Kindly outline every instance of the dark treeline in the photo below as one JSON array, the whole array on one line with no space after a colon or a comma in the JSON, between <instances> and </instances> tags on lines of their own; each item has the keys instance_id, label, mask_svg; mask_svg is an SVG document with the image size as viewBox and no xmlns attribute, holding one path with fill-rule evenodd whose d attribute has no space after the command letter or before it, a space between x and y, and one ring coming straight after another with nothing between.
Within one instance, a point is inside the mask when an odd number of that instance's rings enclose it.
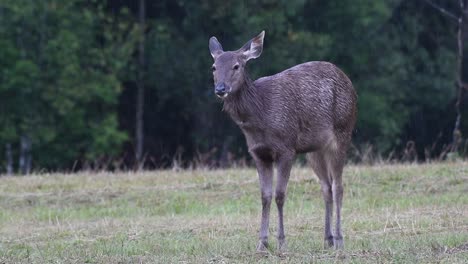
<instances>
[{"instance_id":1,"label":"dark treeline","mask_svg":"<svg viewBox=\"0 0 468 264\"><path fill-rule=\"evenodd\" d=\"M351 77L358 94L358 121L350 157L357 162L364 159L371 153L397 159L420 159L446 157L449 151L454 155L466 155L468 123L467 93L456 89L468 78L465 70L458 81L458 66L457 17L461 17L462 45L468 28L458 1L394 0L261 0L257 1L173 0L144 1L116 0L40 0L0 0L0 150L0 171L65 170L102 166L106 168L134 168L136 164L137 103L142 107L143 141L142 161L147 168L194 164L222 166L248 157L242 134L221 110L221 102L214 97L211 70L212 59L208 50L208 38L216 36L227 50L234 50L262 30L266 31L263 56L249 64L252 78L273 74L298 63L314 60L328 60L341 68ZM454 132L457 115L456 101L461 93L460 128ZM144 95L142 101L137 101L139 91Z\"/></svg>"}]
</instances>

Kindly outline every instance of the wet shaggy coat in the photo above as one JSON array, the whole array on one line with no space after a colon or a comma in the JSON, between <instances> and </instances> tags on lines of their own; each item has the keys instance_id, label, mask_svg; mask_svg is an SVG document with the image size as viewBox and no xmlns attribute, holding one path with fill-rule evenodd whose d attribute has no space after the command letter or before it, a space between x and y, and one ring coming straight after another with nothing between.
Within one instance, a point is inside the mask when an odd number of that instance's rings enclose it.
<instances>
[{"instance_id":1,"label":"wet shaggy coat","mask_svg":"<svg viewBox=\"0 0 468 264\"><path fill-rule=\"evenodd\" d=\"M328 62L308 62L293 67L274 75L261 78L253 82L246 76L243 85L236 94L232 94L225 99L223 108L242 130L246 138L249 151L255 158L274 160L279 155L286 152L301 153L316 151L326 148L337 151L346 151L346 147L349 143L353 128L356 112L355 100L356 96L350 80L340 69Z\"/></svg>"}]
</instances>

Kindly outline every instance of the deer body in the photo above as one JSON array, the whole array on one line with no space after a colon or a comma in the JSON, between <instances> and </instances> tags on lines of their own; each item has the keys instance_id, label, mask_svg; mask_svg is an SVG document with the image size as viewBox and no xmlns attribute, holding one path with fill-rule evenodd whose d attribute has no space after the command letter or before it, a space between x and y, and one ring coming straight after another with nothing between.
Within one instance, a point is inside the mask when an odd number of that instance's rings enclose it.
<instances>
[{"instance_id":1,"label":"deer body","mask_svg":"<svg viewBox=\"0 0 468 264\"><path fill-rule=\"evenodd\" d=\"M286 196L286 190L291 168L297 153L310 153L309 159L314 170L320 180L326 210L325 221L325 241L327 246L343 247L341 227L341 204L343 191L341 176L356 117L356 95L350 80L340 69L328 62L309 62L300 64L274 75L260 78L253 83L244 71L247 60L259 57L262 50L264 31L258 36L245 44L240 50L233 52L224 52L216 38L210 39L210 50L215 62L214 67L215 93L224 100L223 108L239 126L245 135L249 151L256 163L259 176L262 201L262 215L258 251L265 251L268 245L268 233L270 204L273 197L273 164L277 169L277 182L275 190L275 201L278 208L279 224L278 231L279 249L284 250L285 238L283 223L283 207ZM333 201L336 207L336 220L335 235L331 230L331 222Z\"/></svg>"},{"instance_id":2,"label":"deer body","mask_svg":"<svg viewBox=\"0 0 468 264\"><path fill-rule=\"evenodd\" d=\"M224 102L224 109L242 130L246 137L249 150L255 153L255 148L269 149L270 154L274 156L285 151L293 151L297 153L304 153L318 150L328 146L336 148L337 135L334 128L344 128L348 125L347 120L354 114L353 103L345 99L355 97L350 80L334 65L326 62L308 62L291 68L275 75L261 78L254 82L247 79L245 85L240 91L238 96L227 97ZM347 90L342 87L349 87Z\"/></svg>"}]
</instances>

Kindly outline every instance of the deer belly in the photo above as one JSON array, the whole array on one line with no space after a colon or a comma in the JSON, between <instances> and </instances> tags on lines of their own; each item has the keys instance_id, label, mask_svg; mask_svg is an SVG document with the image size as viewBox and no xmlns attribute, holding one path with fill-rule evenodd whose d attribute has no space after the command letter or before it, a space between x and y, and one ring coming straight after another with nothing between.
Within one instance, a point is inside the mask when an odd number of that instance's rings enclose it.
<instances>
[{"instance_id":1,"label":"deer belly","mask_svg":"<svg viewBox=\"0 0 468 264\"><path fill-rule=\"evenodd\" d=\"M335 149L337 145L336 141L336 137L334 135L332 131L322 131L324 132L308 133L300 133L296 141L296 152L301 153L311 152L326 148Z\"/></svg>"}]
</instances>

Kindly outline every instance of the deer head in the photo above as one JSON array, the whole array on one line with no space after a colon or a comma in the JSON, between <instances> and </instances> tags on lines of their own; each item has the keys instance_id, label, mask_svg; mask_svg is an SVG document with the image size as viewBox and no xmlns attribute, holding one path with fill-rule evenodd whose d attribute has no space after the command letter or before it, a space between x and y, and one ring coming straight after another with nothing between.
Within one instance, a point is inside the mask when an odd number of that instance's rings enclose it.
<instances>
[{"instance_id":1,"label":"deer head","mask_svg":"<svg viewBox=\"0 0 468 264\"><path fill-rule=\"evenodd\" d=\"M214 91L217 96L221 98L225 98L230 94L234 94L240 90L245 80L245 64L251 59L257 58L261 55L263 48L263 42L265 33L263 30L259 35L247 42L243 47L236 51L223 51L223 49L216 37L211 37L209 41L209 46L210 52L214 60L214 63L212 67L214 80Z\"/></svg>"}]
</instances>

